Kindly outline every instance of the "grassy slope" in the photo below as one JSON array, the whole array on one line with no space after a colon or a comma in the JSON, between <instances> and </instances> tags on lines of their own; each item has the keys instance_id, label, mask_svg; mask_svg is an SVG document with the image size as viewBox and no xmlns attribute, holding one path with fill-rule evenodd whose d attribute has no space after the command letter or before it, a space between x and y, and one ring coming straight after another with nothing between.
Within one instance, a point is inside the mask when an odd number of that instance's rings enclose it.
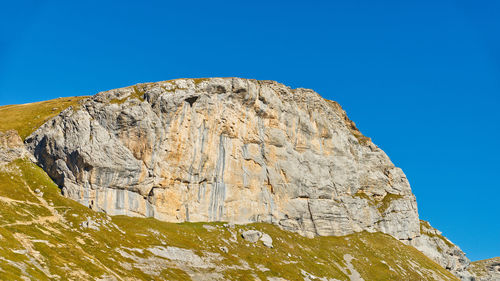
<instances>
[{"instance_id":1,"label":"grassy slope","mask_svg":"<svg viewBox=\"0 0 500 281\"><path fill-rule=\"evenodd\" d=\"M470 268L470 272L472 273L480 279L478 280L483 280L480 278L486 278L491 272L492 271L488 272L489 271L488 267L491 267L491 265L496 264L500 264L500 257L497 257L493 258L482 260L472 262Z\"/></svg>"},{"instance_id":2,"label":"grassy slope","mask_svg":"<svg viewBox=\"0 0 500 281\"><path fill-rule=\"evenodd\" d=\"M142 280L152 279L183 280L188 279L188 273L217 274L228 279L241 280L252 280L255 275L264 280L269 276L278 276L291 280L300 280L302 276L301 269L316 276L348 280L344 255L349 254L354 257L352 264L365 280L435 280L436 275L443 279L456 280L451 274L414 249L385 234L365 232L341 237L319 237L311 239L281 230L275 226L266 224L256 224L226 228L220 223L193 223L173 224L150 219L119 216L110 218L104 214L95 212L71 200L61 196L58 188L40 168L27 160L17 160L4 167L0 175L0 213L1 217L0 234L0 277L14 280L23 274L39 280L49 279L51 273L64 279L93 279L104 276L132 277ZM182 263L172 263L146 250L155 246L172 246L191 250L203 258L208 259L215 253L219 259L206 268L189 267ZM274 248L267 248L260 243L252 244L244 241L239 233L239 229L256 229L269 234L273 239ZM80 224L89 218L100 223L99 230L81 227ZM149 271L143 267L146 260L153 264L158 264L158 268ZM44 194L38 197L34 192L37 188ZM228 253L224 253L219 247L228 247ZM208 230L203 226L210 225L214 229ZM262 272L262 266L270 270ZM242 266L248 264L247 269Z\"/></svg>"},{"instance_id":3,"label":"grassy slope","mask_svg":"<svg viewBox=\"0 0 500 281\"><path fill-rule=\"evenodd\" d=\"M19 105L8 105L0 107L0 131L6 131L12 129L17 130L18 133L23 140L46 121L55 116L60 112L70 106L75 106L78 102L87 97L67 97L65 98L61 98L45 101Z\"/></svg>"},{"instance_id":4,"label":"grassy slope","mask_svg":"<svg viewBox=\"0 0 500 281\"><path fill-rule=\"evenodd\" d=\"M36 280L58 279L63 280L93 280L99 277L113 278L117 280L186 280L197 274L236 280L254 280L256 276L264 280L270 276L277 276L292 280L301 280L304 276L303 270L315 276L349 280L350 270L344 255L349 254L355 258L351 262L357 272L366 280L457 280L450 273L413 248L405 245L385 234L364 232L342 237L319 237L311 239L287 232L269 224L256 224L226 228L220 223L194 223L172 224L151 219L117 216L112 218L89 209L60 195L60 191L43 170L28 160L19 159L0 168L0 280L20 280L20 276L27 276ZM24 139L38 126L64 108L77 102L78 98L68 98L27 105L0 107L0 130L17 129ZM205 261L204 266L194 266L185 261L181 262L160 257L148 249L159 246L189 249ZM270 249L259 243L251 244L241 238L240 229L257 229L269 234L273 239L274 248ZM90 219L99 223L98 230L82 227L81 223ZM36 188L42 192L41 196L35 194ZM223 252L221 247L227 247L228 253Z\"/></svg>"}]
</instances>

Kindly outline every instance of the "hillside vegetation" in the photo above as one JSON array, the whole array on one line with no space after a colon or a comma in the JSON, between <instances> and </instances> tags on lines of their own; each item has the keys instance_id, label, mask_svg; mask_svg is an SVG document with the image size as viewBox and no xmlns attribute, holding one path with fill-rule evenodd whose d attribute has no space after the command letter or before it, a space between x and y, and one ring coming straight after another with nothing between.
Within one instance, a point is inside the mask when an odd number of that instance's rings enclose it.
<instances>
[{"instance_id":1,"label":"hillside vegetation","mask_svg":"<svg viewBox=\"0 0 500 281\"><path fill-rule=\"evenodd\" d=\"M63 110L71 106L77 106L79 101L88 97L82 96L84 97L68 97L39 102L16 105L8 105L0 107L0 131L5 131L13 129L17 131L20 136L23 140L46 121L60 113Z\"/></svg>"},{"instance_id":2,"label":"hillside vegetation","mask_svg":"<svg viewBox=\"0 0 500 281\"><path fill-rule=\"evenodd\" d=\"M471 263L470 271L476 276L476 281L481 281L500 280L500 257L496 257L488 259L476 261Z\"/></svg>"},{"instance_id":3,"label":"hillside vegetation","mask_svg":"<svg viewBox=\"0 0 500 281\"><path fill-rule=\"evenodd\" d=\"M363 232L340 237L325 237L307 238L294 233L284 231L273 225L266 224L232 225L221 223L166 223L154 219L120 216L110 217L103 213L97 213L61 195L59 188L42 169L27 159L18 159L8 163L0 163L0 280L191 280L362 280L448 280L459 280L449 272L412 247L407 246L387 234ZM68 106L75 105L80 98L68 98L27 105L0 107L0 130L16 129L24 139L38 126ZM246 230L258 230L271 236L273 248L266 247L261 241L252 243L242 238L241 233Z\"/></svg>"},{"instance_id":4,"label":"hillside vegetation","mask_svg":"<svg viewBox=\"0 0 500 281\"><path fill-rule=\"evenodd\" d=\"M412 247L404 245L389 235L363 232L342 237L318 237L312 239L281 230L275 226L266 224L237 225L233 226L220 223L189 223L177 224L162 222L153 219L118 216L109 217L102 213L97 213L61 196L58 188L47 176L42 169L25 159L19 159L3 167L0 173L0 214L2 223L0 227L0 275L3 279L16 280L23 276L37 280L59 279L92 280L99 278L122 280L186 280L202 276L235 280L252 280L256 277L266 281L268 277L280 277L290 280L298 280L313 276L349 280L350 276L358 275L366 280L457 280L452 275ZM273 248L267 248L261 242L249 243L241 237L241 230L255 229L268 234L273 238Z\"/></svg>"}]
</instances>

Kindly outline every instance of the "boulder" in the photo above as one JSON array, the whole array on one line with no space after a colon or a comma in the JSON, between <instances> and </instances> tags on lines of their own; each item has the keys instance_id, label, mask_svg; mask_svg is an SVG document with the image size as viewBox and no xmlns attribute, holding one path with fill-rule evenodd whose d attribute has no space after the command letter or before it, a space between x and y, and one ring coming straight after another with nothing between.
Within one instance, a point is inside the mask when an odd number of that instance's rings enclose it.
<instances>
[{"instance_id":1,"label":"boulder","mask_svg":"<svg viewBox=\"0 0 500 281\"><path fill-rule=\"evenodd\" d=\"M256 243L262 236L263 235L262 232L255 230L247 230L242 233L242 237L247 241L251 243Z\"/></svg>"}]
</instances>

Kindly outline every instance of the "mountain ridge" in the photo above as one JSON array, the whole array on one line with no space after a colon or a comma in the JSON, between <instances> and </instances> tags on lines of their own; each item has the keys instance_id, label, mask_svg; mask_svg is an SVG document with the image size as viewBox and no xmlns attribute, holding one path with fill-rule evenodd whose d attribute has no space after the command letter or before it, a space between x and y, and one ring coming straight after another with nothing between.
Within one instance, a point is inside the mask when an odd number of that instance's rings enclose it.
<instances>
[{"instance_id":1,"label":"mountain ridge","mask_svg":"<svg viewBox=\"0 0 500 281\"><path fill-rule=\"evenodd\" d=\"M26 139L28 147L42 165L70 197L96 209L101 209L110 214L120 214L124 211L134 215L152 216L165 221L209 221L223 219L236 222L250 222L259 220L255 216L265 217L265 221L280 220L281 225L308 235L348 234L354 230L369 227L390 233L399 239L407 239L415 236L419 227L415 200L404 174L392 164L386 155L371 142L359 143L360 133L337 112L341 108L326 101L312 90L300 89L293 90L276 82L226 78L193 80L186 79L144 84L103 92L82 104L80 110L66 110ZM337 207L331 200L334 192L340 200L355 200L344 204L369 205L363 196L352 196L357 192L364 193L376 203L385 199L390 209L392 197L395 203L401 203L386 216L369 213L370 218L345 222L351 224L321 229L326 224L314 224L322 218L303 218L302 213ZM276 196L284 196L297 202L292 208L300 208L292 219L283 219L282 212L289 216L294 210L284 211L276 202ZM206 189L211 197L206 200L193 198L196 194L177 192L184 188ZM177 209L166 209L167 205L156 204L156 199L161 201L164 196L171 197L191 196L169 204ZM227 211L235 214L224 213L225 197L235 195L231 200L244 204ZM267 198L251 206L246 203L256 195ZM124 207L116 208L115 200L122 200ZM199 100L193 105L185 101L194 97ZM393 216L396 223L384 223ZM355 213L358 205L347 212ZM349 216L341 209L340 216ZM244 191L246 197L236 195ZM295 220L305 221L300 226ZM201 201L198 207L193 201ZM332 213L326 216L339 216Z\"/></svg>"},{"instance_id":2,"label":"mountain ridge","mask_svg":"<svg viewBox=\"0 0 500 281\"><path fill-rule=\"evenodd\" d=\"M159 133L168 139L194 128L215 136L209 154L215 155L211 169L207 174L214 175L212 184L209 177L200 180L227 191L233 188L249 188L262 185L269 187L267 196L288 195L279 187L279 170L271 171L278 163L283 166L273 154L285 153L288 161L295 156L299 160L293 165L304 168L304 161L318 169L327 162L321 159L302 157L311 151L317 154L332 151L337 155L350 154L354 156L377 155L374 164L368 168L360 164L355 167L368 170L359 177L366 177L362 185L360 181L346 189L338 188L347 182L342 179L328 183L310 184L316 178L327 178L307 169L313 176L309 181L309 189L295 191L298 202L307 199L306 207L296 202L292 206L302 225L276 222L281 212L290 217L290 207L269 213L262 219L258 218L267 212L257 213L257 218L244 221L226 220L241 223L261 221L274 223L284 229L294 231L306 236L344 235L364 230L385 232L416 248L464 280L470 278L467 272L468 260L461 251L427 223L419 221L415 200L405 176L370 139L362 135L337 102L325 100L312 90L299 88L293 90L274 81L260 81L235 78L183 79L143 84L102 92L79 103L77 107L69 108L40 127L26 139L27 146L41 165L63 190L66 195L96 210L105 211L113 215L118 214L100 207L99 197L78 197L86 191L101 188L99 179L77 171L81 168L89 172L110 159L93 159L94 148L103 146L102 140L116 138L108 153L117 154L112 151L120 145L128 150L131 157L124 162L135 159L146 162L155 156L152 149L138 145L145 140L125 143L130 136L143 138L151 132L158 133L162 126L155 127L153 131L138 132L130 129L142 127L141 122L159 116L163 118L154 119L168 129ZM120 182L107 182L108 186L116 185L115 190L127 190L125 197L117 191L109 198L111 205L125 207L127 197L131 206L130 192L148 197L153 189L144 189L136 184L158 169L133 169L139 176L125 184L137 186L129 190ZM243 167L247 161L265 166L265 173L254 173L249 179L261 178L261 182L244 186L245 179L227 178L227 167ZM332 226L337 220L329 219L328 208L354 203L354 209L363 208L372 215L350 215L347 224ZM211 200L205 206L209 210L200 221L223 220L225 206L215 202L228 198L212 191ZM190 166L180 161L191 154L184 149L182 153L172 153L163 159L175 162L174 167ZM181 176L168 184L162 183L166 190L172 182L179 190L185 184L188 190L196 188L187 177ZM204 128L182 124L186 120L199 118L199 113L207 123L214 122L213 126L203 124ZM88 128L100 126L107 130L92 134L82 129L82 120L88 120ZM382 225L366 224L378 214L379 218L393 217ZM236 151L231 143L243 138L249 142L240 144L241 150ZM186 208L180 221L192 219L194 213ZM325 186L328 192L313 193L318 184ZM353 160L344 161L335 168L353 165ZM332 192L341 197L339 202L326 196ZM173 143L178 147L190 142L185 140ZM246 116L250 122L240 122L239 115ZM308 183L298 180L297 186L308 187ZM172 143L164 142L159 147L168 148ZM246 126L252 133L237 131ZM114 169L117 165L107 165L105 169ZM332 177L351 173L337 172ZM413 214L409 222L404 222L409 214ZM286 129L294 126L299 133ZM334 136L343 141L333 143ZM231 157L242 161L229 162ZM324 205L329 199L336 203ZM257 144L253 154L252 144ZM295 170L284 174L299 173ZM295 118L298 122L286 122ZM158 143L156 138L149 143ZM143 217L151 213L144 212Z\"/></svg>"}]
</instances>

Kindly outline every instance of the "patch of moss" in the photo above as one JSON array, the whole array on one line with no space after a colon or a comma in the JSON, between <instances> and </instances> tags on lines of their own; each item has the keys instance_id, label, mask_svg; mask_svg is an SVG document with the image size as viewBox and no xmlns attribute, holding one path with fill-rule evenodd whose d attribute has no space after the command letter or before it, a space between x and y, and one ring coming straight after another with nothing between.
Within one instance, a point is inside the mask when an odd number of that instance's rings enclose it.
<instances>
[{"instance_id":1,"label":"patch of moss","mask_svg":"<svg viewBox=\"0 0 500 281\"><path fill-rule=\"evenodd\" d=\"M128 96L122 99L113 99L109 102L112 104L121 104L130 99L137 99L142 102L145 101L144 95L145 93L145 88L144 90L145 84L141 84L140 87L137 85L131 86L132 90L133 88L133 92Z\"/></svg>"},{"instance_id":2,"label":"patch of moss","mask_svg":"<svg viewBox=\"0 0 500 281\"><path fill-rule=\"evenodd\" d=\"M129 99L127 98L129 97L126 97L122 99L115 98L117 99L113 99L108 102L111 104L122 104Z\"/></svg>"},{"instance_id":3,"label":"patch of moss","mask_svg":"<svg viewBox=\"0 0 500 281\"><path fill-rule=\"evenodd\" d=\"M429 222L422 220L420 220L420 232L425 234L430 237L434 237L439 239L443 241L448 247L453 248L456 246L447 239L444 236L434 233L434 231L431 231L432 227L430 226Z\"/></svg>"},{"instance_id":4,"label":"patch of moss","mask_svg":"<svg viewBox=\"0 0 500 281\"><path fill-rule=\"evenodd\" d=\"M368 202L372 202L374 200L364 192L362 190L358 190L354 195L354 197L364 199L370 201Z\"/></svg>"},{"instance_id":5,"label":"patch of moss","mask_svg":"<svg viewBox=\"0 0 500 281\"><path fill-rule=\"evenodd\" d=\"M389 207L394 200L402 199L403 197L402 195L387 193L384 197L379 203L377 207L380 213L383 214Z\"/></svg>"},{"instance_id":6,"label":"patch of moss","mask_svg":"<svg viewBox=\"0 0 500 281\"><path fill-rule=\"evenodd\" d=\"M365 146L369 144L371 141L371 139L370 138L363 135L360 131L356 130L350 130L351 134L357 139L360 144Z\"/></svg>"},{"instance_id":7,"label":"patch of moss","mask_svg":"<svg viewBox=\"0 0 500 281\"><path fill-rule=\"evenodd\" d=\"M138 99L141 101L144 101L144 96L145 92L144 88L140 88L136 85L134 86L133 87L134 93L131 97Z\"/></svg>"},{"instance_id":8,"label":"patch of moss","mask_svg":"<svg viewBox=\"0 0 500 281\"><path fill-rule=\"evenodd\" d=\"M402 195L387 193L382 199L382 200L371 197L362 190L358 190L354 195L354 197L364 199L371 205L376 206L380 214L382 214L390 207L391 203L395 200L401 199L404 197Z\"/></svg>"},{"instance_id":9,"label":"patch of moss","mask_svg":"<svg viewBox=\"0 0 500 281\"><path fill-rule=\"evenodd\" d=\"M201 83L202 82L207 81L210 79L208 78L194 78L190 80L193 80L194 84L197 85Z\"/></svg>"}]
</instances>

